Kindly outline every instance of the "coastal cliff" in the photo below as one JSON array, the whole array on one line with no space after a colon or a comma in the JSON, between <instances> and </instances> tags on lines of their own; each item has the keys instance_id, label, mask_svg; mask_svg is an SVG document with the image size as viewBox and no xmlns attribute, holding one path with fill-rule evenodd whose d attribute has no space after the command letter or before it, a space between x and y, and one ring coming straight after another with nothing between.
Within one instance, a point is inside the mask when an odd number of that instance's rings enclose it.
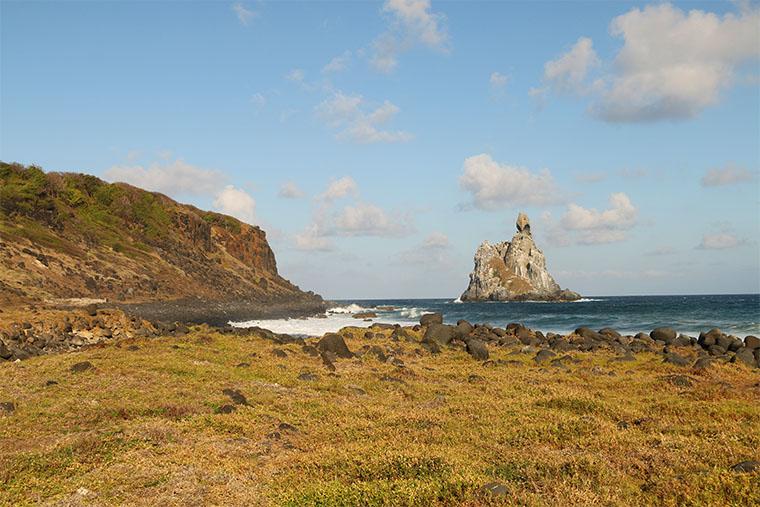
<instances>
[{"instance_id":1,"label":"coastal cliff","mask_svg":"<svg viewBox=\"0 0 760 507\"><path fill-rule=\"evenodd\" d=\"M123 183L110 184L90 175L66 173L46 173L34 166L0 163L0 303L44 303L53 301L87 298L112 303L137 304L192 300L201 308L206 302L243 301L263 307L270 305L299 305L320 309L323 303L321 296L304 291L279 275L274 254L263 230L226 215L205 211L179 203L162 194L149 192Z\"/></svg>"},{"instance_id":2,"label":"coastal cliff","mask_svg":"<svg viewBox=\"0 0 760 507\"><path fill-rule=\"evenodd\" d=\"M470 284L460 298L464 301L494 300L499 301L523 300L570 301L580 299L580 295L575 292L561 288L548 272L544 255L534 242L528 217L524 213L520 213L516 222L517 232L510 242L505 241L493 245L485 240L477 249L474 259L474 269L470 276Z\"/></svg>"}]
</instances>

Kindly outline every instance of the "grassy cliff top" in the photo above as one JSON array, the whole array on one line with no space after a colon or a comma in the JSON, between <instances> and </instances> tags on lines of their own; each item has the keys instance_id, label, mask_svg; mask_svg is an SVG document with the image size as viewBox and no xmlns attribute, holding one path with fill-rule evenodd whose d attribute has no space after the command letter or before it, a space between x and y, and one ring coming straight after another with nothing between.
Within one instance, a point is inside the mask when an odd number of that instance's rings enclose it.
<instances>
[{"instance_id":1,"label":"grassy cliff top","mask_svg":"<svg viewBox=\"0 0 760 507\"><path fill-rule=\"evenodd\" d=\"M0 364L0 402L13 403L15 409L0 416L0 504L13 505L52 502L65 504L146 505L226 504L233 505L756 505L760 502L759 473L736 473L730 466L745 460L760 459L760 375L739 365L718 365L700 373L662 363L661 356L642 352L631 362L613 361L609 353L570 353L576 360L566 369L537 365L517 348L492 349L494 363L480 364L463 351L448 349L436 357L417 349L418 345L381 338L363 339L363 328L345 331L351 351L370 345L403 361L403 368L378 360L376 353L336 361L333 373L299 344L279 345L258 336L223 335L201 326L183 337L128 340L71 354L37 357L21 363ZM506 495L494 496L481 488L495 482ZM73 365L88 361L92 368L72 372ZM235 408L232 413L219 413L226 404Z\"/></svg>"},{"instance_id":2,"label":"grassy cliff top","mask_svg":"<svg viewBox=\"0 0 760 507\"><path fill-rule=\"evenodd\" d=\"M39 300L82 297L129 302L146 302L196 297L219 300L227 299L261 301L314 299L278 275L275 257L261 229L228 216L179 203L162 194L147 191L122 183L107 183L94 176L84 174L44 172L39 167L0 163L0 267L0 297Z\"/></svg>"}]
</instances>

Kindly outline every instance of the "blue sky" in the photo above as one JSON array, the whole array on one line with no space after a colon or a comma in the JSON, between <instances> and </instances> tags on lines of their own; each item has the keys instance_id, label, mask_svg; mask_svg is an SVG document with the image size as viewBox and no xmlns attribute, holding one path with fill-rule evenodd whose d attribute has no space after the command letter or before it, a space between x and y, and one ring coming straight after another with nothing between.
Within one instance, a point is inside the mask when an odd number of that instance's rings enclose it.
<instances>
[{"instance_id":1,"label":"blue sky","mask_svg":"<svg viewBox=\"0 0 760 507\"><path fill-rule=\"evenodd\" d=\"M437 2L406 0L379 2L115 2L1 1L0 158L59 171L86 172L160 191L185 202L230 213L266 229L283 275L330 298L387 297L455 297L465 289L478 243L510 239L518 211L528 212L535 235L559 284L589 295L759 292L760 184L760 14L756 3L530 2Z\"/></svg>"}]
</instances>

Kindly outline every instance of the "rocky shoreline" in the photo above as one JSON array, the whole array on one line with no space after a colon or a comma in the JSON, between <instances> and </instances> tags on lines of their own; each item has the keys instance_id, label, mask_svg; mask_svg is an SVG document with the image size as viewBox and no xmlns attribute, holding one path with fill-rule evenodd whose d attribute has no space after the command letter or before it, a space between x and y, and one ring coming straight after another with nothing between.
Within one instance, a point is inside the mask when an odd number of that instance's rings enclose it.
<instances>
[{"instance_id":1,"label":"rocky shoreline","mask_svg":"<svg viewBox=\"0 0 760 507\"><path fill-rule=\"evenodd\" d=\"M742 364L751 368L760 368L760 338L748 336L743 339L714 329L703 332L697 337L684 335L671 328L663 327L633 335L623 335L610 328L595 330L582 326L569 334L546 333L528 328L518 323L512 323L502 328L485 324L474 324L461 320L455 325L444 324L442 313L430 313L422 316L418 325L413 326L373 323L365 327L358 324L323 336L329 342L342 342L341 336L353 329L360 331L367 340L371 340L376 332L389 333L391 340L414 343L431 354L437 354L448 348L465 350L476 360L489 361L489 349L506 348L521 353L534 354L535 363L563 368L573 361L572 352L590 353L601 351L615 354L617 361L632 361L637 353L653 353L661 355L664 362L679 366L703 369L716 362ZM24 360L37 355L72 351L122 339L185 335L190 332L190 326L202 324L226 334L249 335L254 334L281 343L305 343L304 338L277 333L261 328L234 328L227 324L229 320L250 318L252 305L241 303L236 306L210 308L200 301L194 303L188 301L102 308L92 305L76 309L41 310L32 307L12 314L0 313L0 361ZM293 316L298 310L309 316L320 311L319 307L292 303L268 308L270 317ZM347 354L339 344L340 355L325 357L326 364Z\"/></svg>"},{"instance_id":2,"label":"rocky shoreline","mask_svg":"<svg viewBox=\"0 0 760 507\"><path fill-rule=\"evenodd\" d=\"M115 304L114 307L127 313L149 321L170 322L179 322L191 324L206 324L217 327L225 326L229 321L241 321L255 319L274 319L307 317L324 314L327 309L327 304L320 298L309 299L275 301L264 303L260 302L240 300L236 301L211 301L200 298L188 298L172 301L151 302L131 304Z\"/></svg>"}]
</instances>

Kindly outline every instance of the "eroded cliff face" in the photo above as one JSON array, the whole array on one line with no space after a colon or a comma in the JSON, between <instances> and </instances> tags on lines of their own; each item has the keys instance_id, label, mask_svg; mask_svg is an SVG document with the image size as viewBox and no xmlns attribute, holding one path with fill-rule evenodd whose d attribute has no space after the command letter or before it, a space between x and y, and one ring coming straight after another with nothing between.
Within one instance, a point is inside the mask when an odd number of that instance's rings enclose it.
<instances>
[{"instance_id":1,"label":"eroded cliff face","mask_svg":"<svg viewBox=\"0 0 760 507\"><path fill-rule=\"evenodd\" d=\"M230 217L178 203L164 195L148 192L122 183L110 184L89 175L46 173L37 168L0 163L0 302L13 300L42 301L71 298L90 298L121 302L165 301L192 297L210 300L242 300L259 302L322 301L318 295L303 291L279 275L274 254L263 230Z\"/></svg>"},{"instance_id":2,"label":"eroded cliff face","mask_svg":"<svg viewBox=\"0 0 760 507\"><path fill-rule=\"evenodd\" d=\"M561 289L547 270L545 257L533 240L528 217L520 212L517 221L517 232L510 242L505 241L493 245L485 241L478 247L474 259L475 267L470 276L470 284L461 297L462 301L493 300L503 301L516 300L545 300L568 301L576 300L581 297L575 292Z\"/></svg>"}]
</instances>

